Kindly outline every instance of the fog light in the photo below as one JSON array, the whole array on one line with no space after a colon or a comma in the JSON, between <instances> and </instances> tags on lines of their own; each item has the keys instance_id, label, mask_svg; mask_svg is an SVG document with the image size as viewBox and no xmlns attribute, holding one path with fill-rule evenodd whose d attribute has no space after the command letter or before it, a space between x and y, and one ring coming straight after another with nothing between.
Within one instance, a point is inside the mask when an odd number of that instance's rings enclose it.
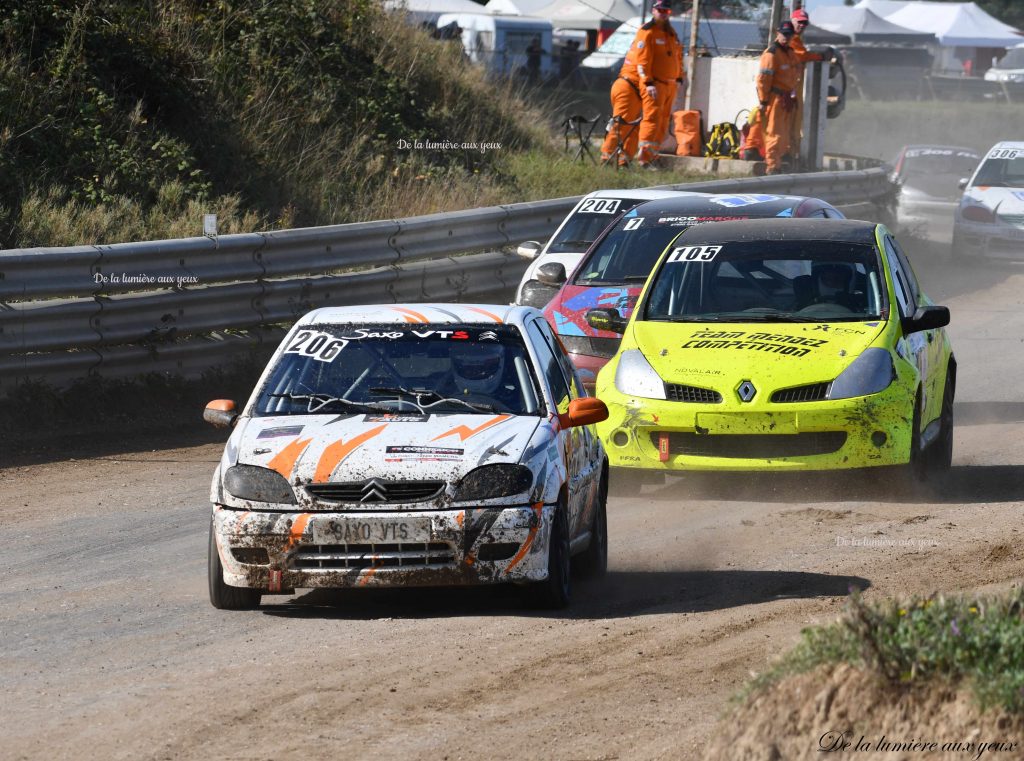
<instances>
[{"instance_id":1,"label":"fog light","mask_svg":"<svg viewBox=\"0 0 1024 761\"><path fill-rule=\"evenodd\" d=\"M887 441L887 435L883 432L877 431L872 433L871 438L872 444L878 448L882 447Z\"/></svg>"},{"instance_id":2,"label":"fog light","mask_svg":"<svg viewBox=\"0 0 1024 761\"><path fill-rule=\"evenodd\" d=\"M612 440L615 445L619 447L623 447L627 445L629 440L628 434L624 431L621 430L614 433Z\"/></svg>"}]
</instances>

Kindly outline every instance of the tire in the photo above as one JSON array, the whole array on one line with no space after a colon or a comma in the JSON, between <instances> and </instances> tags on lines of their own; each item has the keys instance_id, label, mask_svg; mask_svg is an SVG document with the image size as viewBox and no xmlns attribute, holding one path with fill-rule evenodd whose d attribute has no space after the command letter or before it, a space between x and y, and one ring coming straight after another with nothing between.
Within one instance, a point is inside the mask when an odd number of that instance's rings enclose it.
<instances>
[{"instance_id":1,"label":"tire","mask_svg":"<svg viewBox=\"0 0 1024 761\"><path fill-rule=\"evenodd\" d=\"M567 507L563 500L558 504L554 517L548 551L548 578L534 585L532 591L533 602L538 606L547 609L561 609L569 604L571 597L571 574L570 549Z\"/></svg>"},{"instance_id":2,"label":"tire","mask_svg":"<svg viewBox=\"0 0 1024 761\"><path fill-rule=\"evenodd\" d=\"M641 470L630 468L613 468L610 474L609 493L614 497L635 497L639 495L640 490L644 485L661 486L665 484L665 476L662 472Z\"/></svg>"},{"instance_id":3,"label":"tire","mask_svg":"<svg viewBox=\"0 0 1024 761\"><path fill-rule=\"evenodd\" d=\"M962 239L954 230L951 242L950 254L952 262L959 264L967 264L969 260L968 254L964 251Z\"/></svg>"},{"instance_id":4,"label":"tire","mask_svg":"<svg viewBox=\"0 0 1024 761\"><path fill-rule=\"evenodd\" d=\"M208 557L208 576L210 601L215 608L223 610L253 610L259 607L262 595L259 590L229 586L224 582L222 565L216 545L213 522L211 521L209 538Z\"/></svg>"},{"instance_id":5,"label":"tire","mask_svg":"<svg viewBox=\"0 0 1024 761\"><path fill-rule=\"evenodd\" d=\"M920 482L927 481L928 471L927 465L928 453L921 450L921 412L922 400L920 392L917 393L912 421L912 432L910 448L910 457L907 467L907 471L913 481Z\"/></svg>"},{"instance_id":6,"label":"tire","mask_svg":"<svg viewBox=\"0 0 1024 761\"><path fill-rule=\"evenodd\" d=\"M953 451L954 423L953 415L955 388L955 375L951 372L947 372L940 418L940 432L938 437L931 445L927 454L927 462L929 474L939 476L946 474L951 468Z\"/></svg>"},{"instance_id":7,"label":"tire","mask_svg":"<svg viewBox=\"0 0 1024 761\"><path fill-rule=\"evenodd\" d=\"M595 511L591 528L591 542L579 560L579 570L583 575L594 578L599 578L605 575L607 568L608 540L607 525L607 472L602 477L598 490L598 503Z\"/></svg>"}]
</instances>

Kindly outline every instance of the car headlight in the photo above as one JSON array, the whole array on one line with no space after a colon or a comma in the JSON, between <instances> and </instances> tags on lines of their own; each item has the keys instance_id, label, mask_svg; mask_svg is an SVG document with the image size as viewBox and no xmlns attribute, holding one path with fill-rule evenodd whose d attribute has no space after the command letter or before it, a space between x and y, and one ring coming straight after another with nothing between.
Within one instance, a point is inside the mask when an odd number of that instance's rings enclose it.
<instances>
[{"instance_id":1,"label":"car headlight","mask_svg":"<svg viewBox=\"0 0 1024 761\"><path fill-rule=\"evenodd\" d=\"M626 350L619 358L615 378L615 386L621 393L632 396L657 399L666 399L665 387L664 382L644 356L639 350Z\"/></svg>"},{"instance_id":2,"label":"car headlight","mask_svg":"<svg viewBox=\"0 0 1024 761\"><path fill-rule=\"evenodd\" d=\"M895 370L890 353L886 349L876 347L867 349L838 376L832 384L827 397L833 400L865 396L881 392L889 386L895 378Z\"/></svg>"},{"instance_id":3,"label":"car headlight","mask_svg":"<svg viewBox=\"0 0 1024 761\"><path fill-rule=\"evenodd\" d=\"M240 499L283 504L296 504L294 493L287 480L276 471L254 465L234 465L226 471L223 481L224 488L232 495Z\"/></svg>"},{"instance_id":4,"label":"car headlight","mask_svg":"<svg viewBox=\"0 0 1024 761\"><path fill-rule=\"evenodd\" d=\"M456 501L482 500L515 495L527 492L533 484L533 475L529 468L518 464L493 464L479 467L467 474L456 487L454 497Z\"/></svg>"}]
</instances>

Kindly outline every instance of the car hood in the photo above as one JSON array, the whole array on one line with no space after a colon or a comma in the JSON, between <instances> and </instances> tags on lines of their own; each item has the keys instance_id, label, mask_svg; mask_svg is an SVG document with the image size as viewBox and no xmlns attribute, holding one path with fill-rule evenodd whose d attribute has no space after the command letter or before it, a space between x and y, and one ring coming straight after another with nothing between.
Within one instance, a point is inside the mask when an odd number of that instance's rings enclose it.
<instances>
[{"instance_id":1,"label":"car hood","mask_svg":"<svg viewBox=\"0 0 1024 761\"><path fill-rule=\"evenodd\" d=\"M641 283L634 286L619 285L605 286L582 286L568 284L564 285L545 309L545 316L558 334L573 336L583 336L609 338L620 338L619 334L609 331L596 330L586 322L586 313L592 309L601 308L615 308L624 317L629 317L635 306L643 287Z\"/></svg>"},{"instance_id":2,"label":"car hood","mask_svg":"<svg viewBox=\"0 0 1024 761\"><path fill-rule=\"evenodd\" d=\"M664 381L714 389L724 393L746 379L771 390L800 385L832 381L862 352L874 342L885 327L882 321L800 324L680 323L643 322L634 324L632 339Z\"/></svg>"},{"instance_id":3,"label":"car hood","mask_svg":"<svg viewBox=\"0 0 1024 761\"><path fill-rule=\"evenodd\" d=\"M995 211L1000 217L1024 215L1024 188L1017 188L982 186L974 186L965 190L961 204L961 209L966 205L979 204Z\"/></svg>"},{"instance_id":4,"label":"car hood","mask_svg":"<svg viewBox=\"0 0 1024 761\"><path fill-rule=\"evenodd\" d=\"M234 459L237 463L267 467L280 473L292 484L357 481L375 478L394 480L457 480L481 464L495 462L518 462L541 421L541 417L493 414L395 415L381 414L319 415L258 417L243 419L244 430L231 438L237 445Z\"/></svg>"}]
</instances>

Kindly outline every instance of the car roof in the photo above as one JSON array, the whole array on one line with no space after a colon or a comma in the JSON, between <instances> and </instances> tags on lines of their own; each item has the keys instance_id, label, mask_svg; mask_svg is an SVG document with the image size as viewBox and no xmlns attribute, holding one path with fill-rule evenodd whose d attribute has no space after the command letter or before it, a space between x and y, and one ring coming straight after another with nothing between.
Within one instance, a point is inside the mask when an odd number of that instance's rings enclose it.
<instances>
[{"instance_id":1,"label":"car roof","mask_svg":"<svg viewBox=\"0 0 1024 761\"><path fill-rule=\"evenodd\" d=\"M521 326L532 316L542 316L541 312L535 308L510 305L472 304L409 303L405 304L389 304L323 307L312 311L303 316L296 324L300 326L318 324L395 324L413 326L426 324L460 325L481 324L513 324Z\"/></svg>"},{"instance_id":2,"label":"car roof","mask_svg":"<svg viewBox=\"0 0 1024 761\"><path fill-rule=\"evenodd\" d=\"M992 146L989 150L992 151L998 149L1013 149L1024 150L1024 141L1001 141Z\"/></svg>"},{"instance_id":3,"label":"car roof","mask_svg":"<svg viewBox=\"0 0 1024 761\"><path fill-rule=\"evenodd\" d=\"M713 214L717 216L748 216L752 207L756 208L757 216L773 216L792 209L809 200L831 209L831 204L817 199L801 196L762 194L709 194L708 195L677 197L644 202L626 214L630 216L642 216L647 217L668 214Z\"/></svg>"},{"instance_id":4,"label":"car roof","mask_svg":"<svg viewBox=\"0 0 1024 761\"><path fill-rule=\"evenodd\" d=\"M679 240L683 245L700 244L715 244L738 242L789 240L800 241L827 241L857 243L874 245L877 223L858 220L818 219L754 219L693 226L686 229Z\"/></svg>"},{"instance_id":5,"label":"car roof","mask_svg":"<svg viewBox=\"0 0 1024 761\"><path fill-rule=\"evenodd\" d=\"M682 197L704 197L708 194L689 191L643 188L635 189L625 188L617 189L602 189L588 193L584 198L628 198L648 200Z\"/></svg>"},{"instance_id":6,"label":"car roof","mask_svg":"<svg viewBox=\"0 0 1024 761\"><path fill-rule=\"evenodd\" d=\"M911 150L920 150L924 149L933 150L942 150L966 152L975 155L980 155L981 152L976 149L962 146L931 144L913 144L904 146L900 152L901 154Z\"/></svg>"}]
</instances>

